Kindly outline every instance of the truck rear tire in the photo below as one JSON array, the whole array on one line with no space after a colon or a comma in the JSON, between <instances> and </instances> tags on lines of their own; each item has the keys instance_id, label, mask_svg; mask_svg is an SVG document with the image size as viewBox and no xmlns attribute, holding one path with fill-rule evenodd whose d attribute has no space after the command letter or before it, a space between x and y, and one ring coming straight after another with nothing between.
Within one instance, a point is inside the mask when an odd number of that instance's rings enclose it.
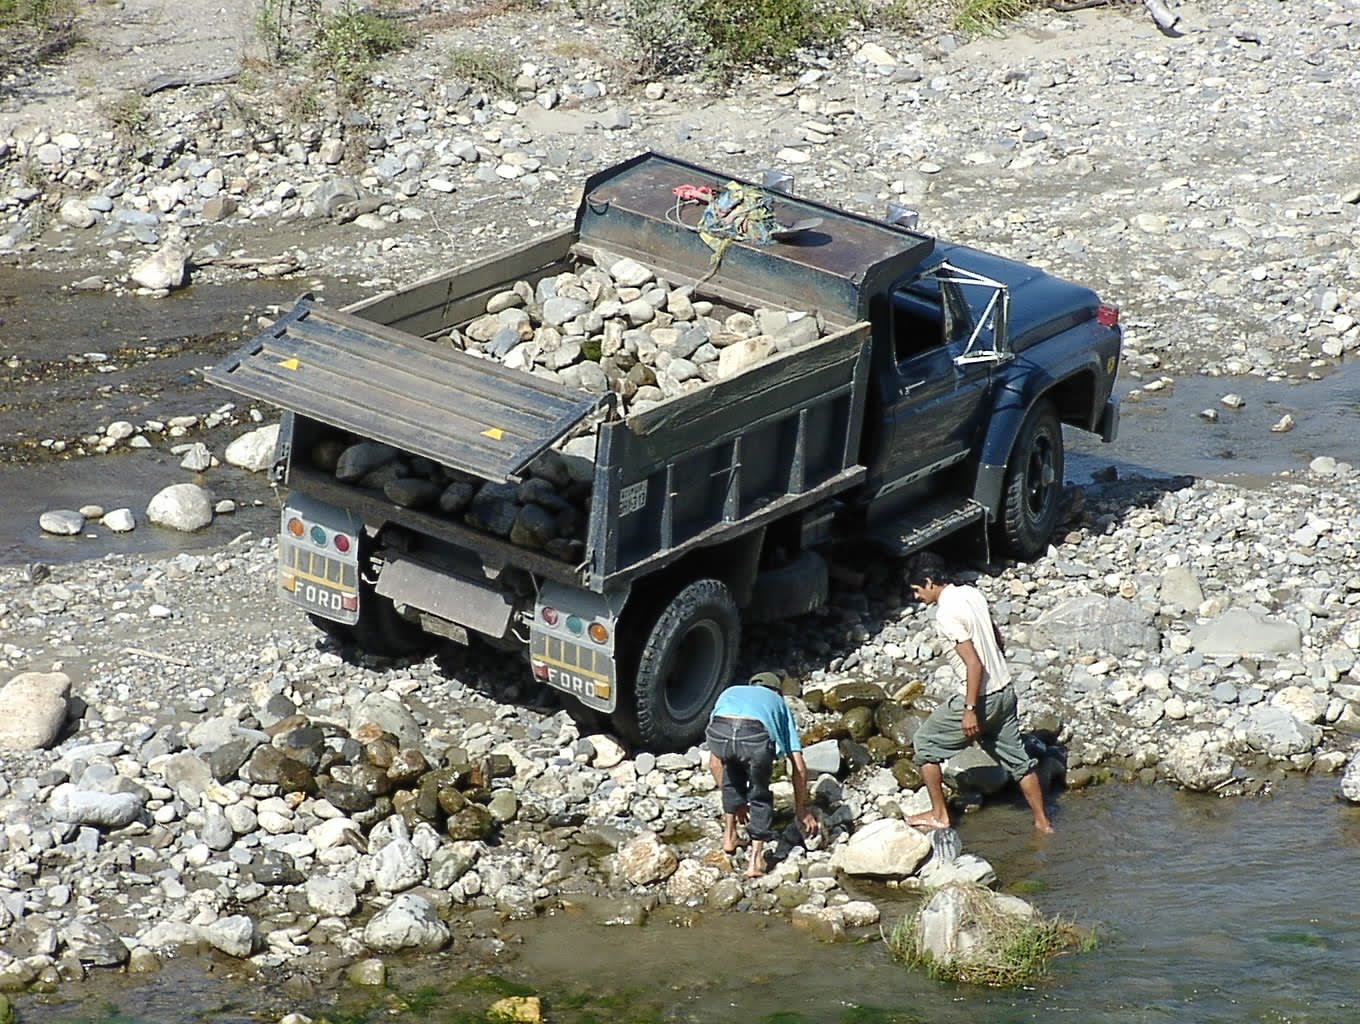
<instances>
[{"instance_id":1,"label":"truck rear tire","mask_svg":"<svg viewBox=\"0 0 1360 1024\"><path fill-rule=\"evenodd\" d=\"M1058 523L1064 483L1064 450L1061 424L1051 400L1040 398L1031 408L1022 425L1007 466L999 538L1007 553L1021 560L1031 560L1044 552Z\"/></svg>"},{"instance_id":2,"label":"truck rear tire","mask_svg":"<svg viewBox=\"0 0 1360 1024\"><path fill-rule=\"evenodd\" d=\"M682 750L702 740L712 708L719 694L731 681L740 642L740 615L728 586L716 579L701 579L686 586L660 611L640 652L633 688L634 706L620 725L636 725L635 736L624 736L652 750Z\"/></svg>"}]
</instances>

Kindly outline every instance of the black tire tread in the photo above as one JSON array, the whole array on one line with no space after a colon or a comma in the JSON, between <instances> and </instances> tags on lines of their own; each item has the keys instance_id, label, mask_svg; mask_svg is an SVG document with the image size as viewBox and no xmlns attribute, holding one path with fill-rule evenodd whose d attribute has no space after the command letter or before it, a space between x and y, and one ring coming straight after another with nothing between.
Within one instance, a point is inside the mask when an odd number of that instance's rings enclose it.
<instances>
[{"instance_id":1,"label":"black tire tread","mask_svg":"<svg viewBox=\"0 0 1360 1024\"><path fill-rule=\"evenodd\" d=\"M1061 423L1051 399L1041 398L1032 405L1020 429L1007 467L1003 497L1003 512L1000 523L1000 540L1008 553L1022 560L1030 560L1042 554L1046 548L1058 523L1063 482L1064 453ZM1052 500L1037 529L1028 512L1026 502L1027 472L1030 450L1041 429L1050 431L1054 442L1057 479L1054 484Z\"/></svg>"}]
</instances>

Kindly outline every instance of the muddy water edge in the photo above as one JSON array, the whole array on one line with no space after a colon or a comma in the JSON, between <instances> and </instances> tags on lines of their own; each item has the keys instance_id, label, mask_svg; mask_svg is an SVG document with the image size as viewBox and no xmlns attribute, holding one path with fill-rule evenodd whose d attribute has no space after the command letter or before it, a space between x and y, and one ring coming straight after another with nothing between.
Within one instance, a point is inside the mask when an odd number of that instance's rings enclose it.
<instances>
[{"instance_id":1,"label":"muddy water edge","mask_svg":"<svg viewBox=\"0 0 1360 1024\"><path fill-rule=\"evenodd\" d=\"M463 951L390 961L386 988L361 990L335 977L310 990L251 975L249 965L204 958L169 961L160 974L140 979L95 971L86 983L46 996L24 996L19 1005L24 1024L181 1024L275 1019L293 1009L333 1021L480 1021L493 1001L506 994L537 994L553 1024L753 1021L768 1024L979 1024L1064 1020L1109 1024L1194 1020L1198 1024L1343 1024L1360 1020L1355 974L1360 957L1360 915L1334 884L1351 876L1360 844L1360 810L1334 800L1335 780L1279 779L1262 797L1225 800L1176 792L1172 787L1117 783L1062 795L1057 802L1057 836L1036 839L1021 807L990 806L964 818L965 846L993 861L1004 888L1094 933L1096 948L1058 960L1048 978L1019 990L998 991L935 982L890 960L876 930L842 945L821 945L780 918L661 909L643 927L599 925L570 905L532 921L505 924L509 955L489 961ZM887 929L916 908L913 898L884 889L866 889L883 907Z\"/></svg>"}]
</instances>

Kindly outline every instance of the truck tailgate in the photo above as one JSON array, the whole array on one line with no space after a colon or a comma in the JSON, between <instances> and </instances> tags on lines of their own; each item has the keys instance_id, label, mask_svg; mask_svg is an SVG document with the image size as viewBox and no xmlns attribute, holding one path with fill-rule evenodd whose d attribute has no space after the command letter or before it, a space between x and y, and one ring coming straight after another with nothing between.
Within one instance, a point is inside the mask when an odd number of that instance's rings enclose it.
<instances>
[{"instance_id":1,"label":"truck tailgate","mask_svg":"<svg viewBox=\"0 0 1360 1024\"><path fill-rule=\"evenodd\" d=\"M588 394L349 314L316 306L310 297L303 297L291 311L205 375L211 382L228 389L489 480L504 481L523 470L533 459L613 396Z\"/></svg>"}]
</instances>

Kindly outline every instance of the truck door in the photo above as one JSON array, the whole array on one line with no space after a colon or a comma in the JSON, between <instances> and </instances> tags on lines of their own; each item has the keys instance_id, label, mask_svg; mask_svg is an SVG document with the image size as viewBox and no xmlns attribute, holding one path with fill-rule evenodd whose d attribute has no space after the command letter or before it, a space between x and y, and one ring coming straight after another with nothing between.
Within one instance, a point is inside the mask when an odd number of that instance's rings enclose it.
<instances>
[{"instance_id":1,"label":"truck door","mask_svg":"<svg viewBox=\"0 0 1360 1024\"><path fill-rule=\"evenodd\" d=\"M987 334L986 347L992 347L990 325L981 329L959 282L936 272L893 291L891 312L897 367L897 389L885 412L892 429L892 443L884 493L964 460L973 449L985 415L995 359L973 359L968 354L977 349L982 334Z\"/></svg>"}]
</instances>

